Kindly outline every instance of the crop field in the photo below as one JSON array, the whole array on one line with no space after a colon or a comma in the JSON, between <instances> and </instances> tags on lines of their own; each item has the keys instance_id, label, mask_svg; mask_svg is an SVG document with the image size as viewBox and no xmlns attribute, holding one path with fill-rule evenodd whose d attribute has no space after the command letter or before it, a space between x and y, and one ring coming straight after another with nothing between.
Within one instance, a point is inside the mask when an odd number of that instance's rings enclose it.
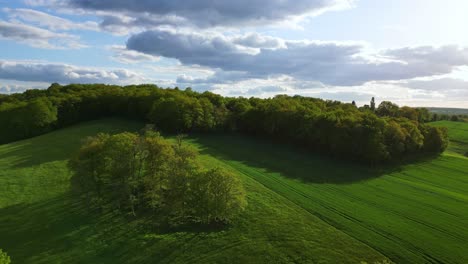
<instances>
[{"instance_id":1,"label":"crop field","mask_svg":"<svg viewBox=\"0 0 468 264\"><path fill-rule=\"evenodd\" d=\"M336 228L359 240L398 263L468 263L468 257L468 190L468 159L459 155L445 154L435 160L422 161L414 164L382 170L365 169L355 165L345 164L299 152L295 149L279 148L266 142L238 137L211 136L201 137L196 140L205 153L218 158L236 170L253 179Z\"/></svg>"},{"instance_id":2,"label":"crop field","mask_svg":"<svg viewBox=\"0 0 468 264\"><path fill-rule=\"evenodd\" d=\"M432 123L436 126L440 126L447 127L449 131L450 144L449 145L448 151L455 152L464 155L468 153L468 123L464 122L439 121Z\"/></svg>"},{"instance_id":3,"label":"crop field","mask_svg":"<svg viewBox=\"0 0 468 264\"><path fill-rule=\"evenodd\" d=\"M208 166L226 168L241 177L247 192L248 206L231 227L220 230L160 230L147 219L134 220L129 217L110 212L103 215L88 212L80 203L71 197L69 190L70 173L66 166L67 160L79 146L82 139L100 132L138 131L144 124L116 119L106 119L86 123L53 132L39 137L0 146L0 245L11 257L13 263L330 263L374 263L388 258L398 263L468 263L468 159L460 154L468 142L466 128L449 122L439 124L449 127L452 143L449 150L438 158L424 160L396 167L368 168L307 153L296 148L273 144L268 141L232 135L195 135L187 140L200 150L202 163Z\"/></svg>"}]
</instances>

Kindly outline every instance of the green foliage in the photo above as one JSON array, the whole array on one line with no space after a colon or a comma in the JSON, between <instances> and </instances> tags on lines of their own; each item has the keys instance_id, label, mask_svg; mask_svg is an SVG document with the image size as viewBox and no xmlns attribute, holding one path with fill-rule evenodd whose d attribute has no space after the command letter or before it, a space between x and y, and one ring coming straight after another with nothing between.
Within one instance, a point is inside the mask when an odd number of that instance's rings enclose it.
<instances>
[{"instance_id":1,"label":"green foliage","mask_svg":"<svg viewBox=\"0 0 468 264\"><path fill-rule=\"evenodd\" d=\"M425 147L427 151L439 153L443 152L448 146L449 143L448 138L448 129L444 127L427 127L424 131L424 140L425 142L424 147Z\"/></svg>"},{"instance_id":2,"label":"green foliage","mask_svg":"<svg viewBox=\"0 0 468 264\"><path fill-rule=\"evenodd\" d=\"M2 128L0 131L0 143L4 143L16 140L30 137L44 133L50 130L57 119L57 109L48 98L40 97L27 102L9 103L0 104L0 123L2 124Z\"/></svg>"},{"instance_id":3,"label":"green foliage","mask_svg":"<svg viewBox=\"0 0 468 264\"><path fill-rule=\"evenodd\" d=\"M398 117L399 106L391 102L387 101L382 101L376 110L376 113L380 116Z\"/></svg>"},{"instance_id":4,"label":"green foliage","mask_svg":"<svg viewBox=\"0 0 468 264\"><path fill-rule=\"evenodd\" d=\"M9 264L11 263L11 259L10 258L7 254L7 253L2 251L2 249L0 249L0 264Z\"/></svg>"},{"instance_id":5,"label":"green foliage","mask_svg":"<svg viewBox=\"0 0 468 264\"><path fill-rule=\"evenodd\" d=\"M219 168L215 168L201 173L192 179L190 186L191 190L190 200L189 204L193 214L197 219L197 221L207 224L213 221L216 222L229 222L246 207L245 192L238 178L230 172Z\"/></svg>"},{"instance_id":6,"label":"green foliage","mask_svg":"<svg viewBox=\"0 0 468 264\"><path fill-rule=\"evenodd\" d=\"M202 171L196 160L198 153L188 145L183 144L182 137L178 138L177 143L173 144L161 137L158 132L146 131L145 135L141 136L127 132L114 135L102 134L87 139L74 158L70 160L69 167L73 170L72 187L86 202L88 206L96 207L102 209L107 206L124 211L136 216L137 212L151 212L168 224L175 226L191 223L228 223L245 208L246 203L244 190L239 180L233 175L218 169Z\"/></svg>"},{"instance_id":7,"label":"green foliage","mask_svg":"<svg viewBox=\"0 0 468 264\"><path fill-rule=\"evenodd\" d=\"M429 139L424 139L425 124L430 118L428 111L423 108L400 107L385 100L377 108L373 97L370 106L357 109L355 105L298 96L293 97L282 95L267 99L251 98L227 98L208 92L198 93L190 89L162 89L152 85L143 85L122 87L111 85L91 85L73 84L65 86L54 84L47 91L31 90L24 93L0 98L0 121L5 121L6 127L0 134L5 142L40 134L52 128L62 127L86 120L112 116L122 117L153 123L158 130L171 133L218 132L238 132L295 144L339 158L370 164L385 163L395 160L403 160L412 154L426 152L442 152L435 145L444 146L443 142L447 140L442 133L431 133ZM400 135L394 135L400 131L403 135L403 141ZM390 119L392 124L388 125Z\"/></svg>"}]
</instances>

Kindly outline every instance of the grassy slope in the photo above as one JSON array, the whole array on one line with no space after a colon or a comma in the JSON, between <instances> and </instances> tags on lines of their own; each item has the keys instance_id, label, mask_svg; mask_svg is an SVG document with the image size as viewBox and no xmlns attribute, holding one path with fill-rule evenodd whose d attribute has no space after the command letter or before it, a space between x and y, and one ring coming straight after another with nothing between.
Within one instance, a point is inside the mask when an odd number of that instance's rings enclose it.
<instances>
[{"instance_id":1,"label":"grassy slope","mask_svg":"<svg viewBox=\"0 0 468 264\"><path fill-rule=\"evenodd\" d=\"M449 139L450 137L449 151L455 152L463 155L468 153L468 123L464 122L439 121L431 123L436 126L443 126L449 128Z\"/></svg>"},{"instance_id":2,"label":"grassy slope","mask_svg":"<svg viewBox=\"0 0 468 264\"><path fill-rule=\"evenodd\" d=\"M468 176L468 159L454 152L459 150L459 145L468 143L466 127L454 129L458 124L446 123L450 128L451 138L460 142L454 147L451 143L449 151L438 158L387 170L371 170L354 165L336 162L305 153L301 153L296 149L271 145L268 142L233 136L201 136L193 140L200 147L204 153L216 157L236 170L243 173L325 221L384 254L399 263L468 263Z\"/></svg>"},{"instance_id":3,"label":"grassy slope","mask_svg":"<svg viewBox=\"0 0 468 264\"><path fill-rule=\"evenodd\" d=\"M305 207L294 199L288 199L259 179L270 175L260 172L257 178L257 168L239 167L234 160L219 160L207 153L200 158L207 166L224 166L240 174L247 189L249 206L232 228L219 232L201 231L190 231L171 233L150 232L151 224L127 220L117 214L91 215L78 203L71 198L68 192L70 174L66 167L66 160L78 147L82 138L101 132L113 133L125 130L138 130L142 124L118 120L101 120L87 123L31 139L0 146L0 248L4 248L12 258L13 263L213 263L307 263L311 262L330 263L358 263L361 259L371 263L376 260L383 260L384 256L366 245L319 219L321 215ZM252 142L241 140L242 145ZM221 142L224 147L229 142ZM249 148L258 146L252 143ZM275 175L271 179L280 178Z\"/></svg>"}]
</instances>

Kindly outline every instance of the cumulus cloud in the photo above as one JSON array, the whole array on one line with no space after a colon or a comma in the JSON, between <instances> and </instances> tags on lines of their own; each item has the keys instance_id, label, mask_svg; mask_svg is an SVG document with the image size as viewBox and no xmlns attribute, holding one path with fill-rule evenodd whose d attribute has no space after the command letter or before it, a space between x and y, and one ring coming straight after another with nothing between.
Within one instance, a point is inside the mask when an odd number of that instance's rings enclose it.
<instances>
[{"instance_id":1,"label":"cumulus cloud","mask_svg":"<svg viewBox=\"0 0 468 264\"><path fill-rule=\"evenodd\" d=\"M104 70L104 69L80 67L66 64L23 61L10 61L0 60L0 79L35 82L44 82L51 83L56 82L64 84L73 83L96 83L119 84L128 84L146 82L145 78L138 74L124 69Z\"/></svg>"},{"instance_id":2,"label":"cumulus cloud","mask_svg":"<svg viewBox=\"0 0 468 264\"><path fill-rule=\"evenodd\" d=\"M432 46L410 47L395 49L387 50L382 54L392 58L399 59L411 63L425 63L429 61L436 61L443 65L466 65L468 62L468 48L461 48L456 45L448 45L437 48Z\"/></svg>"},{"instance_id":3,"label":"cumulus cloud","mask_svg":"<svg viewBox=\"0 0 468 264\"><path fill-rule=\"evenodd\" d=\"M140 32L145 29L157 28L164 26L174 26L186 24L186 20L182 18L174 16L170 16L162 17L152 15L147 13L135 14L125 14L117 13L105 12L101 14L102 20L99 24L100 28L105 31L118 35L126 35L130 33L136 32Z\"/></svg>"},{"instance_id":4,"label":"cumulus cloud","mask_svg":"<svg viewBox=\"0 0 468 264\"><path fill-rule=\"evenodd\" d=\"M455 46L407 48L388 50L375 54L376 57L384 56L386 60L369 59L363 55L363 44L354 44L327 42L293 41L283 41L284 45L278 48L260 48L257 53L253 54L240 47L236 38L230 38L223 35L180 32L164 30L151 30L132 36L127 43L128 49L157 56L177 59L182 63L188 65L200 65L226 72L234 72L234 74L225 74L225 77L233 76L237 78L264 78L277 75L287 75L304 81L316 81L330 85L345 86L360 85L369 81L382 80L399 80L446 74L452 72L457 66L468 65L468 49ZM213 80L221 81L218 73Z\"/></svg>"},{"instance_id":5,"label":"cumulus cloud","mask_svg":"<svg viewBox=\"0 0 468 264\"><path fill-rule=\"evenodd\" d=\"M111 0L92 1L86 0L67 0L57 1L29 0L28 3L38 5L52 5L60 7L77 8L85 10L126 14L138 14L147 13L160 21L167 20L165 23L174 23L174 18L177 18L178 23L182 22L201 27L226 26L230 27L235 26L250 26L270 24L293 19L302 16L316 15L324 12L328 10L338 9L350 7L354 1L348 0L251 0L225 1L197 0L143 0L139 1Z\"/></svg>"},{"instance_id":6,"label":"cumulus cloud","mask_svg":"<svg viewBox=\"0 0 468 264\"><path fill-rule=\"evenodd\" d=\"M425 80L413 80L406 82L406 86L416 89L434 91L440 91L442 92L452 90L456 90L465 91L468 95L468 81L459 79L449 78L439 78L441 79Z\"/></svg>"},{"instance_id":7,"label":"cumulus cloud","mask_svg":"<svg viewBox=\"0 0 468 264\"><path fill-rule=\"evenodd\" d=\"M274 94L279 94L284 93L289 90L288 89L280 86L259 86L261 87L252 88L246 91L248 92L244 93L248 96L266 96Z\"/></svg>"},{"instance_id":8,"label":"cumulus cloud","mask_svg":"<svg viewBox=\"0 0 468 264\"><path fill-rule=\"evenodd\" d=\"M284 42L282 39L263 35L256 33L251 33L244 35L235 37L232 39L233 43L238 44L242 46L254 48L267 48L265 49L271 48L271 49L284 47Z\"/></svg>"},{"instance_id":9,"label":"cumulus cloud","mask_svg":"<svg viewBox=\"0 0 468 264\"><path fill-rule=\"evenodd\" d=\"M26 44L33 47L49 49L75 49L87 47L79 42L79 37L73 35L61 33L57 33L47 30L32 26L27 25L20 23L5 22L0 20L0 38L12 40L22 43Z\"/></svg>"},{"instance_id":10,"label":"cumulus cloud","mask_svg":"<svg viewBox=\"0 0 468 264\"><path fill-rule=\"evenodd\" d=\"M217 71L203 77L194 77L190 75L185 74L179 75L177 79L177 83L182 84L190 85L191 84L221 84L237 82L243 80L251 78L255 78L255 76L249 76L248 73L239 71L231 71L227 72L223 71Z\"/></svg>"},{"instance_id":11,"label":"cumulus cloud","mask_svg":"<svg viewBox=\"0 0 468 264\"><path fill-rule=\"evenodd\" d=\"M21 93L27 90L28 88L23 86L13 85L1 85L0 88L0 94L8 94Z\"/></svg>"},{"instance_id":12,"label":"cumulus cloud","mask_svg":"<svg viewBox=\"0 0 468 264\"><path fill-rule=\"evenodd\" d=\"M26 9L20 8L16 9L4 8L3 11L8 14L11 19L17 19L43 27L54 31L59 30L65 31L74 30L91 30L95 31L99 30L99 26L97 22L92 21L80 22L75 22L56 16L51 15L43 12L31 9Z\"/></svg>"},{"instance_id":13,"label":"cumulus cloud","mask_svg":"<svg viewBox=\"0 0 468 264\"><path fill-rule=\"evenodd\" d=\"M106 48L114 53L111 58L116 61L122 63L127 64L131 64L147 62L154 62L159 60L159 58L151 55L132 50L128 50L125 46L115 45L111 45L113 46L109 46Z\"/></svg>"}]
</instances>

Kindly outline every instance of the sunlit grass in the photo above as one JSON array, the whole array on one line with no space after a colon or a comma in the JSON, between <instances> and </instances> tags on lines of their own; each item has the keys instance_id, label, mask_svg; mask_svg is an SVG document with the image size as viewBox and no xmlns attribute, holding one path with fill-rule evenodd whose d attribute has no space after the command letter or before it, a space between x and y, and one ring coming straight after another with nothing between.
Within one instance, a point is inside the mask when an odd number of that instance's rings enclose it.
<instances>
[{"instance_id":1,"label":"sunlit grass","mask_svg":"<svg viewBox=\"0 0 468 264\"><path fill-rule=\"evenodd\" d=\"M79 146L82 138L100 132L115 133L125 130L135 131L141 128L143 124L119 120L100 120L57 131L40 137L0 146L0 247L6 250L14 263L299 263L314 262L337 263L359 263L362 259L371 262L384 259L383 255L364 244L329 225L316 216L234 168L227 168L241 177L248 193L248 208L236 221L234 225L222 230L182 230L170 232L156 229L148 219L134 219L108 212L103 215L87 212L83 205L73 199L68 190L70 174L66 166L67 159ZM226 161L203 155L202 162L207 166L226 166Z\"/></svg>"}]
</instances>

